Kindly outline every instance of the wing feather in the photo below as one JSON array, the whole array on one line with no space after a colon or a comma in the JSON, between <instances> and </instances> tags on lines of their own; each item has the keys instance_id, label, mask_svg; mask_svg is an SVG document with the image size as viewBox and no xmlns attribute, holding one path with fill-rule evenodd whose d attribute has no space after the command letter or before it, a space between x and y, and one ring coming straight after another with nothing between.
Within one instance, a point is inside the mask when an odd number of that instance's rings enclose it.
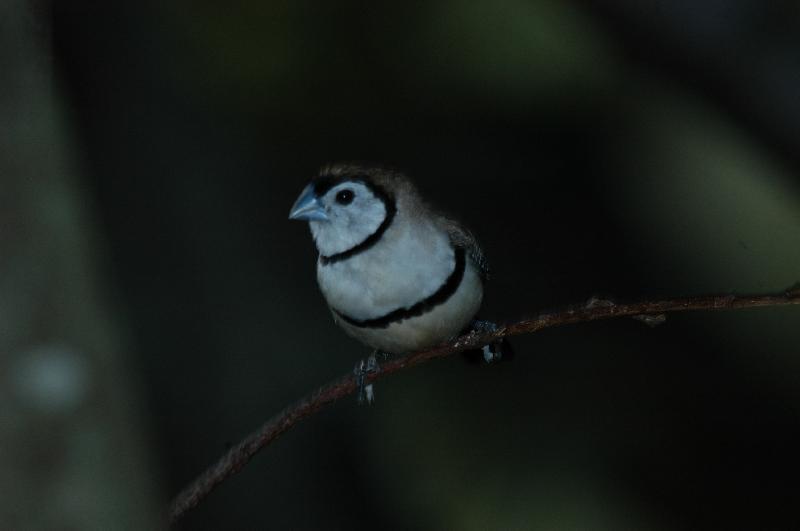
<instances>
[{"instance_id":1,"label":"wing feather","mask_svg":"<svg viewBox=\"0 0 800 531\"><path fill-rule=\"evenodd\" d=\"M457 246L462 247L467 251L467 255L473 263L478 268L482 280L488 280L489 276L489 266L488 261L473 233L468 230L455 221L447 218L440 218L440 222L448 234L452 243Z\"/></svg>"}]
</instances>

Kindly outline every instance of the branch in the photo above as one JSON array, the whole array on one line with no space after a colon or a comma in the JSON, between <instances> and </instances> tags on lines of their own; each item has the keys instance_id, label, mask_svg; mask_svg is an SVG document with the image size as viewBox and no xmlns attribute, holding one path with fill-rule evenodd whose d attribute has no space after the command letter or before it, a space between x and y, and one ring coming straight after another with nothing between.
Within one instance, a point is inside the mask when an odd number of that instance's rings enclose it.
<instances>
[{"instance_id":1,"label":"branch","mask_svg":"<svg viewBox=\"0 0 800 531\"><path fill-rule=\"evenodd\" d=\"M365 382L370 383L402 370L465 350L477 348L502 337L532 333L547 328L576 323L627 316L636 318L650 324L662 322L665 313L685 311L735 309L800 304L800 283L779 295L735 296L731 295L690 297L628 304L615 304L609 301L593 299L586 304L505 325L490 333L472 333L458 338L453 342L425 351L398 357L382 363L376 371L366 375ZM327 405L356 391L357 383L354 374L347 374L325 385L281 411L231 449L201 475L179 493L169 508L170 523L175 523L188 511L198 505L214 488L244 467L254 455L304 419L312 415Z\"/></svg>"}]
</instances>

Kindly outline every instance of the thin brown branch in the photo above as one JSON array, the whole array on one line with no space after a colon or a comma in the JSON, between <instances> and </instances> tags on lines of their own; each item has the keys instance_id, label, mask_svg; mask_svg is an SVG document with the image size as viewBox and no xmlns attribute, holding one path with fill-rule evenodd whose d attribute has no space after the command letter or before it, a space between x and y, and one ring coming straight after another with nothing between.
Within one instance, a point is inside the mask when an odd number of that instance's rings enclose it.
<instances>
[{"instance_id":1,"label":"thin brown branch","mask_svg":"<svg viewBox=\"0 0 800 531\"><path fill-rule=\"evenodd\" d=\"M460 337L451 343L425 351L396 358L383 363L378 370L366 376L366 381L370 383L394 373L429 361L469 349L479 347L501 337L532 333L547 328L576 323L627 316L654 316L681 311L735 309L800 304L800 284L782 294L770 295L735 296L731 295L678 298L659 301L650 301L627 304L615 304L607 301L593 300L583 305L549 313L543 313L534 318L523 320L500 327L492 333L472 334ZM254 455L305 418L310 416L329 404L356 391L357 384L354 374L347 374L325 385L281 411L231 449L194 481L180 492L171 505L169 511L170 522L174 523L188 511L200 503L214 488L244 467Z\"/></svg>"}]
</instances>

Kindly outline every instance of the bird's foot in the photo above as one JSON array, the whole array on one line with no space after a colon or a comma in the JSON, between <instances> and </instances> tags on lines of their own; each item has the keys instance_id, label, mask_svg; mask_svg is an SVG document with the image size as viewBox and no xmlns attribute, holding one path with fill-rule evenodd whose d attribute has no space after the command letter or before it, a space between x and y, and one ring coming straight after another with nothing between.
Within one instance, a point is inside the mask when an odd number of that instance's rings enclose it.
<instances>
[{"instance_id":1,"label":"bird's foot","mask_svg":"<svg viewBox=\"0 0 800 531\"><path fill-rule=\"evenodd\" d=\"M483 358L486 363L493 363L502 360L502 351L497 343L491 343L482 347Z\"/></svg>"},{"instance_id":2,"label":"bird's foot","mask_svg":"<svg viewBox=\"0 0 800 531\"><path fill-rule=\"evenodd\" d=\"M360 405L364 404L371 405L374 403L374 389L372 383L366 384L366 378L368 374L377 372L379 368L378 356L386 358L386 354L376 350L368 358L360 360L356 365L354 372L356 378L357 394L357 400Z\"/></svg>"},{"instance_id":3,"label":"bird's foot","mask_svg":"<svg viewBox=\"0 0 800 531\"><path fill-rule=\"evenodd\" d=\"M617 306L613 300L599 297L594 295L589 298L585 304L585 309L592 309L602 307L612 307Z\"/></svg>"},{"instance_id":4,"label":"bird's foot","mask_svg":"<svg viewBox=\"0 0 800 531\"><path fill-rule=\"evenodd\" d=\"M498 362L504 359L511 359L513 354L509 343L505 338L501 338L481 347L481 351L485 362L490 364ZM485 333L489 333L497 331L498 327L495 323L489 321L479 320L472 320L470 327L472 331L480 334Z\"/></svg>"}]
</instances>

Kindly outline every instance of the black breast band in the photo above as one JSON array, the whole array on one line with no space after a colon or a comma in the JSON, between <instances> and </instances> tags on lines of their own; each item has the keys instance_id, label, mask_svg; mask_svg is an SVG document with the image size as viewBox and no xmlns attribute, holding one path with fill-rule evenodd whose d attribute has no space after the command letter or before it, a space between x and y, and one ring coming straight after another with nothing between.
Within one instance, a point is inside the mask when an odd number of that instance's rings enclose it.
<instances>
[{"instance_id":1,"label":"black breast band","mask_svg":"<svg viewBox=\"0 0 800 531\"><path fill-rule=\"evenodd\" d=\"M351 325L362 328L387 328L390 324L410 318L422 315L448 300L457 290L460 285L464 275L466 264L465 252L463 248L457 246L454 250L455 256L455 267L449 276L439 289L431 295L409 307L396 309L382 316L374 318L361 320L353 318L335 309L332 310L341 319Z\"/></svg>"}]
</instances>

